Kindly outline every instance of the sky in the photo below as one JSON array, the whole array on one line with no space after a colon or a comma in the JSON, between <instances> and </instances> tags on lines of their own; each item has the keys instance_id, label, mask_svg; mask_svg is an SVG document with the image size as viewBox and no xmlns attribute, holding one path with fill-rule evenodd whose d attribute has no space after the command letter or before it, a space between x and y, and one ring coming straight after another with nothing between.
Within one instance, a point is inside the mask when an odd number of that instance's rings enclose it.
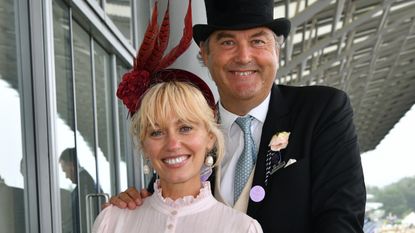
<instances>
[{"instance_id":1,"label":"sky","mask_svg":"<svg viewBox=\"0 0 415 233\"><path fill-rule=\"evenodd\" d=\"M412 107L391 130L374 150L366 152L361 155L366 185L371 186L383 187L393 183L405 177L415 176L415 151L414 147L415 143L415 104Z\"/></svg>"}]
</instances>

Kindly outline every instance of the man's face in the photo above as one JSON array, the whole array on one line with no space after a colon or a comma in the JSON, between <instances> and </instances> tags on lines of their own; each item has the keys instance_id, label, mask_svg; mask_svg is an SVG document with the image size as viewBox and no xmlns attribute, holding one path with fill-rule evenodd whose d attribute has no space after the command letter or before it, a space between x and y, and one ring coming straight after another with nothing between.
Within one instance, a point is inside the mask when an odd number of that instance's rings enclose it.
<instances>
[{"instance_id":1,"label":"man's face","mask_svg":"<svg viewBox=\"0 0 415 233\"><path fill-rule=\"evenodd\" d=\"M208 46L200 45L201 51L201 55L205 64L208 68L218 88L222 105L228 110L239 115L244 115L264 100L269 93L276 76L278 65L278 51L273 33L270 29L263 27L244 30L222 30L216 31L209 37Z\"/></svg>"},{"instance_id":2,"label":"man's face","mask_svg":"<svg viewBox=\"0 0 415 233\"><path fill-rule=\"evenodd\" d=\"M67 179L70 179L73 184L77 184L77 179L74 166L69 162L61 161L60 160L61 167L63 171L64 172Z\"/></svg>"}]
</instances>

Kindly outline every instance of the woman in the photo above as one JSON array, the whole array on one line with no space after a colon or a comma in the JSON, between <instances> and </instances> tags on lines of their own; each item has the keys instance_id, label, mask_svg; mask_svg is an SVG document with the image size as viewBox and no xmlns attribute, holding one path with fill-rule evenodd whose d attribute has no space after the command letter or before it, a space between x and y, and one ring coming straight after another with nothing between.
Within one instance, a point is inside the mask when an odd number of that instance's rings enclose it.
<instances>
[{"instance_id":1,"label":"woman","mask_svg":"<svg viewBox=\"0 0 415 233\"><path fill-rule=\"evenodd\" d=\"M153 9L152 20L148 27L132 70L125 74L117 90L117 95L127 107L132 117L131 132L136 144L158 174L159 178L154 184L154 194L145 199L141 207L134 210L122 209L110 206L104 209L97 218L94 224L92 232L97 233L121 233L136 232L155 233L159 232L202 233L216 232L239 233L243 232L262 233L261 227L256 220L217 201L212 195L209 182L203 177L213 164L212 154L216 153L217 161L222 159L224 140L215 118L215 103L213 95L205 82L195 75L187 71L175 69L165 69L188 48L192 39L191 14L190 2L185 19L185 28L179 44L163 57L164 51L167 46L168 36L168 7L162 25L157 27L157 4Z\"/></svg>"},{"instance_id":2,"label":"woman","mask_svg":"<svg viewBox=\"0 0 415 233\"><path fill-rule=\"evenodd\" d=\"M134 210L122 209L111 206L106 208L97 218L92 231L101 233L110 232L178 232L185 233L196 232L200 233L209 232L262 232L260 225L256 220L217 201L211 194L209 181L202 182L200 175L203 163L211 167L210 151L215 150L218 162L223 155L223 137L214 117L215 112L204 97L212 94L202 94L201 90L206 93L205 87L199 87L203 81L196 76L188 72L180 70L164 70L157 76L163 80L147 90L141 101L141 106L132 118L131 131L146 159L149 159L159 178L154 184L155 193L146 199L141 207Z\"/></svg>"}]
</instances>

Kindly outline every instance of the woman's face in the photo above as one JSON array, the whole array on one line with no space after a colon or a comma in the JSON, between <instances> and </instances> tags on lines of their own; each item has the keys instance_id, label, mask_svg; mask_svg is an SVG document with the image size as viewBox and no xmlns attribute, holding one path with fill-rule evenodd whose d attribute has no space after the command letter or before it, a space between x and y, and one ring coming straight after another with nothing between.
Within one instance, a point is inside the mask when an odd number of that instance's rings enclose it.
<instances>
[{"instance_id":1,"label":"woman's face","mask_svg":"<svg viewBox=\"0 0 415 233\"><path fill-rule=\"evenodd\" d=\"M180 184L192 184L192 182L200 183L200 170L207 152L213 148L215 140L212 134L208 132L204 124L200 123L190 123L181 121L173 113L164 127L162 127L156 123L155 128L149 127L142 143L144 152L150 160L153 167L157 172L160 178L161 185L165 184L169 185Z\"/></svg>"}]
</instances>

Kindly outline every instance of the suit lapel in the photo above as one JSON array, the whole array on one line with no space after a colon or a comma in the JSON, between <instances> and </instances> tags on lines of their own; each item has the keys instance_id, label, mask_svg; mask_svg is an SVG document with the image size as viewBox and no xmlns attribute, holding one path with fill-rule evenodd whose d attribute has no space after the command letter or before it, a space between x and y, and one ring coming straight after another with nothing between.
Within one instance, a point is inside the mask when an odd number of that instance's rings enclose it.
<instances>
[{"instance_id":1,"label":"suit lapel","mask_svg":"<svg viewBox=\"0 0 415 233\"><path fill-rule=\"evenodd\" d=\"M288 127L290 118L289 117L289 110L287 104L282 95L277 85L273 85L271 92L271 96L268 110L266 118L263 127L260 144L256 165L254 177L252 184L252 186L258 185L264 188L267 193L267 187L265 187L265 168L266 155L269 149L268 145L273 135L277 132L285 131L289 131ZM249 201L247 213L254 218L258 209L262 204L264 202L254 202L250 199Z\"/></svg>"}]
</instances>

